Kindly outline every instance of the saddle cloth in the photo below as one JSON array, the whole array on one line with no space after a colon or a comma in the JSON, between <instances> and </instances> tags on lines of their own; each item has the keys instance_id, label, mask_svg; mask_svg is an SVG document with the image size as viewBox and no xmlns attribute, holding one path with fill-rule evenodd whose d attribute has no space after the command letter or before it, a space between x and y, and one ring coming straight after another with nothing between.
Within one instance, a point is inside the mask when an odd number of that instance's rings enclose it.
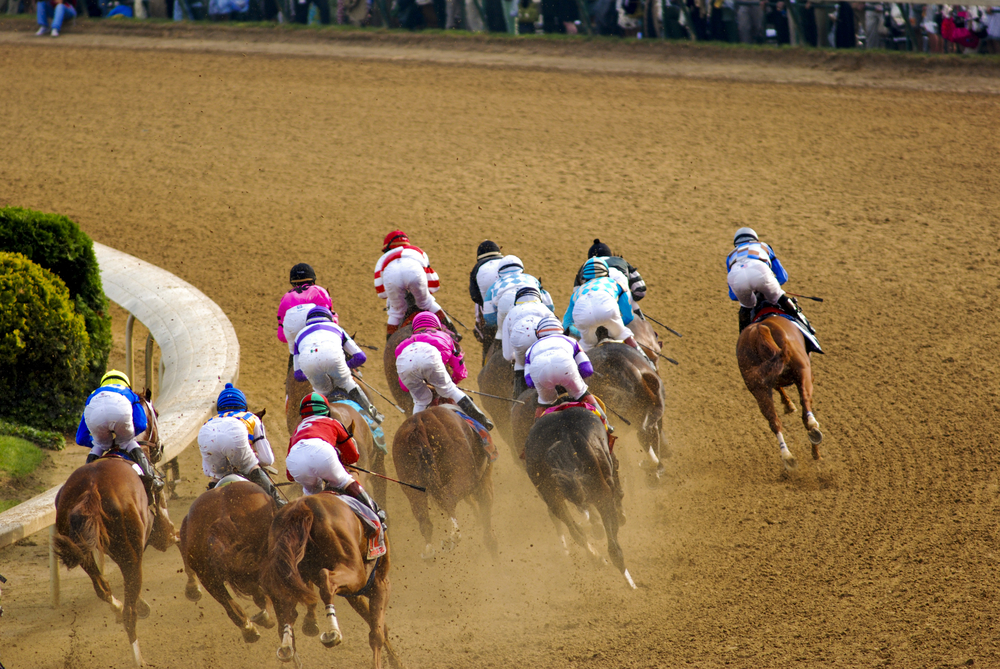
<instances>
[{"instance_id":1,"label":"saddle cloth","mask_svg":"<svg viewBox=\"0 0 1000 669\"><path fill-rule=\"evenodd\" d=\"M231 473L219 480L213 489L218 489L235 482L243 481L250 482L246 478L239 474L235 473Z\"/></svg>"},{"instance_id":2,"label":"saddle cloth","mask_svg":"<svg viewBox=\"0 0 1000 669\"><path fill-rule=\"evenodd\" d=\"M384 529L377 515L366 505L355 498L328 490L323 492L337 495L341 501L347 504L363 523L368 531L368 545L367 560L373 560L386 554L387 550L385 542Z\"/></svg>"},{"instance_id":3,"label":"saddle cloth","mask_svg":"<svg viewBox=\"0 0 1000 669\"><path fill-rule=\"evenodd\" d=\"M597 407L587 402L565 402L567 403L559 404L548 408L542 413L545 415L565 410L571 408L584 408L597 416L601 419L602 423L606 431L608 426L606 420Z\"/></svg>"},{"instance_id":4,"label":"saddle cloth","mask_svg":"<svg viewBox=\"0 0 1000 669\"><path fill-rule=\"evenodd\" d=\"M355 409L367 423L372 434L376 447L380 449L383 453L387 453L387 448L385 436L383 429L375 421L360 405L340 394L331 394L328 398L331 402L343 404Z\"/></svg>"},{"instance_id":5,"label":"saddle cloth","mask_svg":"<svg viewBox=\"0 0 1000 669\"><path fill-rule=\"evenodd\" d=\"M440 404L442 406L451 410L468 423L480 438L481 446L487 454L490 463L495 462L499 456L490 434L482 424L464 413L454 404Z\"/></svg>"},{"instance_id":6,"label":"saddle cloth","mask_svg":"<svg viewBox=\"0 0 1000 669\"><path fill-rule=\"evenodd\" d=\"M769 305L761 308L754 316L752 323L758 323L770 317L775 316L782 317L796 325L803 335L805 339L807 353L816 352L820 354L825 354L815 336L797 319L792 317L781 310L775 307Z\"/></svg>"},{"instance_id":7,"label":"saddle cloth","mask_svg":"<svg viewBox=\"0 0 1000 669\"><path fill-rule=\"evenodd\" d=\"M116 458L121 459L128 463L138 476L142 477L142 470L132 457L127 453L116 448L106 452L100 458Z\"/></svg>"}]
</instances>

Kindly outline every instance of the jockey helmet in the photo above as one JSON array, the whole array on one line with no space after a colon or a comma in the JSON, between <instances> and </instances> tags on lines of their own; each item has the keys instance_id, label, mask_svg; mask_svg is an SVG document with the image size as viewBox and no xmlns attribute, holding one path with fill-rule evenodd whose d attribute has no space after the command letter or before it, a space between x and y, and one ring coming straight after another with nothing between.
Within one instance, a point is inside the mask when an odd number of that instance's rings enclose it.
<instances>
[{"instance_id":1,"label":"jockey helmet","mask_svg":"<svg viewBox=\"0 0 1000 669\"><path fill-rule=\"evenodd\" d=\"M436 315L430 312L421 312L414 317L412 321L412 330L415 332L426 329L440 329L441 326L440 321Z\"/></svg>"},{"instance_id":2,"label":"jockey helmet","mask_svg":"<svg viewBox=\"0 0 1000 669\"><path fill-rule=\"evenodd\" d=\"M504 275L513 274L517 274L523 272L524 266L522 261L516 256L512 255L508 255L503 257L501 264L498 270L498 274Z\"/></svg>"},{"instance_id":3,"label":"jockey helmet","mask_svg":"<svg viewBox=\"0 0 1000 669\"><path fill-rule=\"evenodd\" d=\"M563 333L563 328L561 323L553 316L544 316L537 324L535 330L536 337L539 339L549 336Z\"/></svg>"},{"instance_id":4,"label":"jockey helmet","mask_svg":"<svg viewBox=\"0 0 1000 669\"><path fill-rule=\"evenodd\" d=\"M297 284L311 282L315 282L316 278L316 275L313 269L309 264L303 263L299 263L291 267L289 281L293 284Z\"/></svg>"},{"instance_id":5,"label":"jockey helmet","mask_svg":"<svg viewBox=\"0 0 1000 669\"><path fill-rule=\"evenodd\" d=\"M231 383L226 383L224 389L220 394L217 400L217 411L221 412L227 410L247 410L247 401L244 393L238 389Z\"/></svg>"},{"instance_id":6,"label":"jockey helmet","mask_svg":"<svg viewBox=\"0 0 1000 669\"><path fill-rule=\"evenodd\" d=\"M541 297L540 292L536 288L529 286L518 289L515 296L515 304L520 304L535 301L540 301Z\"/></svg>"},{"instance_id":7,"label":"jockey helmet","mask_svg":"<svg viewBox=\"0 0 1000 669\"><path fill-rule=\"evenodd\" d=\"M738 246L742 243L752 241L759 241L757 234L752 228L744 227L737 230L734 235L734 246Z\"/></svg>"},{"instance_id":8,"label":"jockey helmet","mask_svg":"<svg viewBox=\"0 0 1000 669\"><path fill-rule=\"evenodd\" d=\"M126 374L118 370L112 369L107 372L101 379L100 386L115 384L122 385L123 383L126 387L131 388L130 380Z\"/></svg>"},{"instance_id":9,"label":"jockey helmet","mask_svg":"<svg viewBox=\"0 0 1000 669\"><path fill-rule=\"evenodd\" d=\"M330 416L330 407L328 401L325 396L316 392L312 392L303 397L299 409L300 416L304 418L312 416Z\"/></svg>"},{"instance_id":10,"label":"jockey helmet","mask_svg":"<svg viewBox=\"0 0 1000 669\"><path fill-rule=\"evenodd\" d=\"M583 269L583 279L586 281L596 278L609 276L608 264L603 259L596 257L592 257L585 262Z\"/></svg>"},{"instance_id":11,"label":"jockey helmet","mask_svg":"<svg viewBox=\"0 0 1000 669\"><path fill-rule=\"evenodd\" d=\"M308 313L306 323L309 324L324 321L334 321L334 313L329 309L321 306L312 308Z\"/></svg>"},{"instance_id":12,"label":"jockey helmet","mask_svg":"<svg viewBox=\"0 0 1000 669\"><path fill-rule=\"evenodd\" d=\"M383 253L389 251L389 249L409 242L407 235L402 230L396 230L387 234L383 242Z\"/></svg>"},{"instance_id":13,"label":"jockey helmet","mask_svg":"<svg viewBox=\"0 0 1000 669\"><path fill-rule=\"evenodd\" d=\"M598 239L594 239L594 243L590 248L587 255L588 259L595 257L608 257L612 256L612 252L609 246Z\"/></svg>"},{"instance_id":14,"label":"jockey helmet","mask_svg":"<svg viewBox=\"0 0 1000 669\"><path fill-rule=\"evenodd\" d=\"M494 242L490 240L486 240L479 244L477 251L477 260L481 260L487 257L500 255L500 247Z\"/></svg>"}]
</instances>

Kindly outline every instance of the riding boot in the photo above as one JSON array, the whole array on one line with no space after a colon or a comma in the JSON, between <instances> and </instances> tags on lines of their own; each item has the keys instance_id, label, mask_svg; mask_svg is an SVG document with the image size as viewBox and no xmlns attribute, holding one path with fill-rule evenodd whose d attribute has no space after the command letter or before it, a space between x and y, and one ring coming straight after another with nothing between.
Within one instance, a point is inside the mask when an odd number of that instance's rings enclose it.
<instances>
[{"instance_id":1,"label":"riding boot","mask_svg":"<svg viewBox=\"0 0 1000 669\"><path fill-rule=\"evenodd\" d=\"M597 408L602 417L609 436L613 434L615 430L608 417L603 406L592 393L588 392L574 401L588 403Z\"/></svg>"},{"instance_id":2,"label":"riding boot","mask_svg":"<svg viewBox=\"0 0 1000 669\"><path fill-rule=\"evenodd\" d=\"M439 320L452 334L456 342L461 342L462 336L458 332L453 322L443 309L440 309L434 314Z\"/></svg>"},{"instance_id":3,"label":"riding boot","mask_svg":"<svg viewBox=\"0 0 1000 669\"><path fill-rule=\"evenodd\" d=\"M277 489L261 467L256 467L247 475L247 479L260 487L273 498L276 504L279 509L288 503L280 497Z\"/></svg>"},{"instance_id":4,"label":"riding boot","mask_svg":"<svg viewBox=\"0 0 1000 669\"><path fill-rule=\"evenodd\" d=\"M347 397L363 408L374 421L379 425L383 422L385 418L370 401L365 394L358 386L348 392Z\"/></svg>"},{"instance_id":5,"label":"riding boot","mask_svg":"<svg viewBox=\"0 0 1000 669\"><path fill-rule=\"evenodd\" d=\"M164 481L157 473L140 447L137 447L127 452L138 465L142 471L142 478L144 483L147 483L151 492L156 492L160 490L164 487Z\"/></svg>"},{"instance_id":6,"label":"riding boot","mask_svg":"<svg viewBox=\"0 0 1000 669\"><path fill-rule=\"evenodd\" d=\"M786 294L783 294L778 300L777 306L782 309L782 311L791 316L803 324L811 334L815 334L815 330L809 322L795 301Z\"/></svg>"},{"instance_id":7,"label":"riding boot","mask_svg":"<svg viewBox=\"0 0 1000 669\"><path fill-rule=\"evenodd\" d=\"M467 395L458 402L458 406L462 409L462 411L481 424L489 431L494 430L494 424L473 402Z\"/></svg>"},{"instance_id":8,"label":"riding boot","mask_svg":"<svg viewBox=\"0 0 1000 669\"><path fill-rule=\"evenodd\" d=\"M627 345L634 348L644 359L651 367L655 367L643 348L638 344L633 335L622 341Z\"/></svg>"},{"instance_id":9,"label":"riding boot","mask_svg":"<svg viewBox=\"0 0 1000 669\"><path fill-rule=\"evenodd\" d=\"M387 324L386 329L386 341L388 341L392 336L399 328L399 325Z\"/></svg>"},{"instance_id":10,"label":"riding boot","mask_svg":"<svg viewBox=\"0 0 1000 669\"><path fill-rule=\"evenodd\" d=\"M522 393L529 389L525 380L525 370L521 370L515 370L514 374L515 376L514 383L513 398L515 399L519 398Z\"/></svg>"},{"instance_id":11,"label":"riding boot","mask_svg":"<svg viewBox=\"0 0 1000 669\"><path fill-rule=\"evenodd\" d=\"M86 462L85 464L89 464L100 458L100 456L96 454L92 453L89 453L87 457Z\"/></svg>"},{"instance_id":12,"label":"riding boot","mask_svg":"<svg viewBox=\"0 0 1000 669\"><path fill-rule=\"evenodd\" d=\"M741 333L747 326L751 324L751 319L752 309L740 306L739 313L739 332Z\"/></svg>"},{"instance_id":13,"label":"riding boot","mask_svg":"<svg viewBox=\"0 0 1000 669\"><path fill-rule=\"evenodd\" d=\"M383 525L383 529L387 528L386 521L386 514L361 486L357 481L353 481L339 492L341 492L356 499L372 510L379 518Z\"/></svg>"}]
</instances>

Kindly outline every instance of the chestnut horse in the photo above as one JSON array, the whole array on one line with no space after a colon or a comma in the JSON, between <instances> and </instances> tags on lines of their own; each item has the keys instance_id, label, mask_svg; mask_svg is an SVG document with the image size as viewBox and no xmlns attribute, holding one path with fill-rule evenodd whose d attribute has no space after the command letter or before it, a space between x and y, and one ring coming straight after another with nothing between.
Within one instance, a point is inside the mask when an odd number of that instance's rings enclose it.
<instances>
[{"instance_id":1,"label":"chestnut horse","mask_svg":"<svg viewBox=\"0 0 1000 669\"><path fill-rule=\"evenodd\" d=\"M124 625L136 665L143 666L136 630L136 619L149 616L150 606L141 596L143 551L148 544L163 552L177 541L176 531L168 516L162 492L149 496L131 461L117 456L117 447L106 455L73 471L57 495L54 551L68 569L81 566L90 577L98 597L110 605ZM151 463L158 462L161 452L155 410L150 402L151 392L147 389L140 397L147 415L149 427L140 443ZM124 603L115 598L95 559L94 551L109 555L121 569L124 582Z\"/></svg>"},{"instance_id":2,"label":"chestnut horse","mask_svg":"<svg viewBox=\"0 0 1000 669\"><path fill-rule=\"evenodd\" d=\"M608 447L606 432L600 418L586 408L574 407L541 416L531 428L525 446L525 456L527 473L547 506L551 518L561 534L560 522L567 528L575 541L592 555L596 556L583 531L568 512L567 501L587 516L593 507L600 515L608 542L608 551L612 562L625 577L630 586L635 589L635 584L625 565L622 549L618 541L619 528L626 520L621 506L624 493L619 482L617 460Z\"/></svg>"},{"instance_id":3,"label":"chestnut horse","mask_svg":"<svg viewBox=\"0 0 1000 669\"><path fill-rule=\"evenodd\" d=\"M352 509L335 494L325 492L298 498L277 512L270 527L268 539L268 556L261 574L261 586L273 604L279 628L280 645L277 653L279 660L286 662L297 660L293 625L297 617L296 605L301 603L312 609L320 599L324 603L330 629L321 635L320 640L326 648L338 645L343 639L336 616L334 601L336 595L343 596L370 626L369 643L373 653L373 668L382 668L383 647L393 667L402 667L402 663L389 643L385 615L390 591L388 539L386 555L372 561L366 561L368 541L365 528ZM314 593L313 584L319 588L319 597Z\"/></svg>"},{"instance_id":4,"label":"chestnut horse","mask_svg":"<svg viewBox=\"0 0 1000 669\"><path fill-rule=\"evenodd\" d=\"M396 432L393 444L393 458L398 478L428 488L426 493L407 487L403 488L426 543L425 549L421 556L426 559L433 557L434 551L431 545L433 526L429 516L428 494L432 497L449 517L452 524L447 542L442 541L443 549L452 548L459 541L459 530L455 512L458 502L471 496L475 500L484 530L484 542L493 557L498 557L498 544L492 523L493 488L492 465L476 431L457 414L453 405L433 406L407 419Z\"/></svg>"},{"instance_id":5,"label":"chestnut horse","mask_svg":"<svg viewBox=\"0 0 1000 669\"><path fill-rule=\"evenodd\" d=\"M772 316L746 327L739 336L736 349L738 365L746 386L756 400L761 411L778 441L780 457L786 469L794 469L798 463L787 447L782 431L782 423L777 413L773 399L773 390L778 391L787 414L794 413L796 409L783 388L794 384L798 388L802 409L802 420L812 444L812 456L815 461L821 459L819 448L823 436L818 423L812 412L813 381L810 358L806 348L805 337L796 325L784 317Z\"/></svg>"},{"instance_id":6,"label":"chestnut horse","mask_svg":"<svg viewBox=\"0 0 1000 669\"><path fill-rule=\"evenodd\" d=\"M224 483L203 493L194 501L182 523L180 533L180 548L188 580L185 593L188 600L197 601L201 599L201 590L195 576L212 596L221 604L232 621L241 629L245 641L252 644L261 637L256 625L269 629L276 623L268 616L265 596L259 582L261 570L267 557L268 533L276 508L274 500L256 484L245 480ZM260 610L252 619L248 618L240 605L234 601L226 584L237 594L251 598Z\"/></svg>"}]
</instances>

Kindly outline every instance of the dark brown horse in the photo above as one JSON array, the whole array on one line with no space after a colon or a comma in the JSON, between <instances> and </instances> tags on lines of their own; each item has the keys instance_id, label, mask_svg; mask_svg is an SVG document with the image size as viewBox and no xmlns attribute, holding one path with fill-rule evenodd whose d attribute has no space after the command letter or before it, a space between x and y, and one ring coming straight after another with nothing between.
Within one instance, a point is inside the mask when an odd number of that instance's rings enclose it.
<instances>
[{"instance_id":1,"label":"dark brown horse","mask_svg":"<svg viewBox=\"0 0 1000 669\"><path fill-rule=\"evenodd\" d=\"M798 388L802 409L802 420L812 444L812 455L815 460L821 459L819 445L824 437L812 412L813 382L810 357L807 351L804 335L794 323L782 317L775 316L747 326L739 336L737 344L737 361L746 386L756 400L761 411L778 441L780 457L787 470L796 467L796 460L787 447L782 431L782 424L773 402L773 390L778 391L787 414L795 413L795 408L784 388L793 384Z\"/></svg>"},{"instance_id":2,"label":"dark brown horse","mask_svg":"<svg viewBox=\"0 0 1000 669\"><path fill-rule=\"evenodd\" d=\"M505 398L512 396L514 385L514 372L513 363L503 358L501 341L495 341L486 357L486 360L477 378L478 387L481 392ZM507 444L516 458L520 455L524 441L515 443L510 417L511 401L482 396L482 406L489 414L499 434Z\"/></svg>"},{"instance_id":3,"label":"dark brown horse","mask_svg":"<svg viewBox=\"0 0 1000 669\"><path fill-rule=\"evenodd\" d=\"M385 617L390 591L389 569L391 551L374 561L365 561L368 543L364 526L347 504L334 494L321 493L298 498L277 512L269 530L267 560L261 575L261 585L273 604L279 628L280 645L277 653L280 660L287 662L297 659L293 625L297 617L296 605L303 604L311 608L322 600L330 628L319 637L325 647L341 644L342 638L334 606L334 596L342 595L370 626L369 643L373 653L373 668L382 668L381 652L384 648L393 667L401 667L402 663L389 643ZM319 598L313 588L314 584L319 590Z\"/></svg>"},{"instance_id":4,"label":"dark brown horse","mask_svg":"<svg viewBox=\"0 0 1000 669\"><path fill-rule=\"evenodd\" d=\"M464 419L448 406L433 406L405 420L396 433L393 444L393 458L398 478L427 488L426 494L408 487L403 488L426 543L422 558L432 558L434 553L432 545L433 526L429 516L428 494L432 497L452 521L448 540L441 542L445 551L458 543L459 530L455 512L459 500L474 498L484 530L484 541L492 556L498 556L498 543L492 524L493 485L492 476L492 464L481 444L480 437Z\"/></svg>"},{"instance_id":5,"label":"dark brown horse","mask_svg":"<svg viewBox=\"0 0 1000 669\"><path fill-rule=\"evenodd\" d=\"M608 542L608 551L612 562L625 577L632 589L636 587L625 565L622 549L618 541L619 526L626 521L622 509L623 491L618 480L618 462L608 447L606 432L600 419L587 409L576 407L545 415L538 419L530 430L525 447L526 471L547 506L556 528L562 534L560 522L566 527L575 541L592 555L596 555L583 531L570 514L567 502L589 517L591 508L600 514Z\"/></svg>"},{"instance_id":6,"label":"dark brown horse","mask_svg":"<svg viewBox=\"0 0 1000 669\"><path fill-rule=\"evenodd\" d=\"M150 499L138 474L129 460L114 456L118 449L112 449L107 456L80 467L72 473L56 496L57 515L53 540L55 552L68 569L81 566L90 577L98 597L109 604L124 625L136 665L143 666L136 630L136 619L149 616L150 607L141 596L143 551L148 544L163 552L177 541L176 532L168 516L162 493L157 493ZM140 443L152 463L158 462L161 452L155 411L149 401L151 394L147 389L141 397L146 411L149 427ZM124 582L124 602L115 598L95 559L94 551L109 555L121 569Z\"/></svg>"},{"instance_id":7,"label":"dark brown horse","mask_svg":"<svg viewBox=\"0 0 1000 669\"><path fill-rule=\"evenodd\" d=\"M261 637L256 625L269 629L275 624L268 614L265 595L260 586L260 574L267 556L268 532L277 507L274 500L257 485L248 481L235 481L202 493L191 506L181 525L180 548L188 578L185 594L190 601L199 601L202 593L195 576L223 607L230 618L241 629L245 642L252 643ZM260 610L252 619L248 618L240 605L234 601L226 585L236 594L251 598Z\"/></svg>"}]
</instances>

